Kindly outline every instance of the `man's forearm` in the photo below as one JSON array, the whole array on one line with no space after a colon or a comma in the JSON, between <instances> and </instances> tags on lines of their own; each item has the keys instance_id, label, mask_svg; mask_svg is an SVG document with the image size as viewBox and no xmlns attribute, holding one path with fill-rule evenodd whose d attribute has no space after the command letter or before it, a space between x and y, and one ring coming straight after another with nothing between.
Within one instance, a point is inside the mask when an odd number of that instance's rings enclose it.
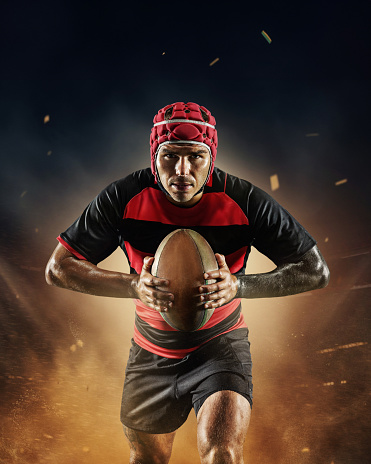
<instances>
[{"instance_id":1,"label":"man's forearm","mask_svg":"<svg viewBox=\"0 0 371 464\"><path fill-rule=\"evenodd\" d=\"M268 273L237 276L238 282L237 298L263 298L285 296L303 292L322 287L318 285L318 278L311 276L302 276L295 267L290 269L286 268L278 268Z\"/></svg>"},{"instance_id":2,"label":"man's forearm","mask_svg":"<svg viewBox=\"0 0 371 464\"><path fill-rule=\"evenodd\" d=\"M263 298L285 296L325 287L328 283L329 279L329 270L317 247L315 247L304 255L303 259L297 263L290 263L279 266L271 272L259 274L237 276L238 282L237 298Z\"/></svg>"},{"instance_id":3,"label":"man's forearm","mask_svg":"<svg viewBox=\"0 0 371 464\"><path fill-rule=\"evenodd\" d=\"M79 260L71 257L59 262L51 260L48 264L46 271L46 280L51 285L93 295L122 298L136 298L137 296L133 284L137 276L135 275L105 270L98 267L90 262L83 260Z\"/></svg>"}]
</instances>

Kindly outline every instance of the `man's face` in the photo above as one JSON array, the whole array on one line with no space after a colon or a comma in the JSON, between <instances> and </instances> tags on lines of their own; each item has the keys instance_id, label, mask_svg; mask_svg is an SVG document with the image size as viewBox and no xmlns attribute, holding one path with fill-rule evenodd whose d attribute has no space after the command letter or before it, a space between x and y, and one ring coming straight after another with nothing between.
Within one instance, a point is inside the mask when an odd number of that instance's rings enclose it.
<instances>
[{"instance_id":1,"label":"man's face","mask_svg":"<svg viewBox=\"0 0 371 464\"><path fill-rule=\"evenodd\" d=\"M208 175L211 158L208 149L202 145L198 144L165 144L160 149L157 155L156 162L157 171L163 186L168 193L167 199L178 206L187 207L193 206L201 199L203 192L194 196L204 184Z\"/></svg>"}]
</instances>

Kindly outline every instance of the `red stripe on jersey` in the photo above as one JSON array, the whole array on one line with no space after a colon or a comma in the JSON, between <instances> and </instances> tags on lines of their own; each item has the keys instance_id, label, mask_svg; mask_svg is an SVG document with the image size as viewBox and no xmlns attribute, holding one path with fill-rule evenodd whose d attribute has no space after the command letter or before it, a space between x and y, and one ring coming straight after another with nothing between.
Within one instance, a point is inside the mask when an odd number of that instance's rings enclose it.
<instances>
[{"instance_id":1,"label":"red stripe on jersey","mask_svg":"<svg viewBox=\"0 0 371 464\"><path fill-rule=\"evenodd\" d=\"M136 312L139 317L149 325L154 328L165 331L177 331L177 330L168 325L162 317L159 312L147 306L139 299L135 299L134 302L136 306Z\"/></svg>"},{"instance_id":2,"label":"red stripe on jersey","mask_svg":"<svg viewBox=\"0 0 371 464\"><path fill-rule=\"evenodd\" d=\"M245 256L248 248L249 247L245 246L234 252L226 256L225 256L227 264L229 268L231 273L234 273L239 271L243 267L244 263Z\"/></svg>"},{"instance_id":3,"label":"red stripe on jersey","mask_svg":"<svg viewBox=\"0 0 371 464\"><path fill-rule=\"evenodd\" d=\"M166 224L176 225L180 228L193 226L197 224L199 226L249 225L247 218L242 210L236 202L223 192L204 193L200 201L194 206L190 208L181 208L169 202L161 191L151 188L146 188L130 200L125 208L124 219L128 218L137 220L159 222Z\"/></svg>"},{"instance_id":4,"label":"red stripe on jersey","mask_svg":"<svg viewBox=\"0 0 371 464\"><path fill-rule=\"evenodd\" d=\"M234 312L239 305L241 301L240 299L235 299L225 305L215 309L211 318L210 319L200 330L204 330L209 329L228 317L228 316Z\"/></svg>"},{"instance_id":5,"label":"red stripe on jersey","mask_svg":"<svg viewBox=\"0 0 371 464\"><path fill-rule=\"evenodd\" d=\"M138 316L145 322L152 327L159 330L170 331L178 331L166 323L159 312L147 306L138 299L137 298L134 302L136 306L136 311ZM215 309L213 314L209 321L199 330L209 329L223 320L233 313L236 309L240 303L241 299L234 299L229 303L225 305Z\"/></svg>"},{"instance_id":6,"label":"red stripe on jersey","mask_svg":"<svg viewBox=\"0 0 371 464\"><path fill-rule=\"evenodd\" d=\"M150 342L141 335L134 325L134 341L140 346L148 351L163 357L181 359L191 352L197 349L200 345L189 349L171 350L166 349L158 346ZM218 336L232 331L239 328L248 328L245 322L242 313L237 323L232 327L226 331L211 338L208 341ZM206 341L202 344L207 343Z\"/></svg>"},{"instance_id":7,"label":"red stripe on jersey","mask_svg":"<svg viewBox=\"0 0 371 464\"><path fill-rule=\"evenodd\" d=\"M87 259L75 250L66 242L59 236L58 235L57 239L67 250L73 254L79 259L83 260L87 260Z\"/></svg>"},{"instance_id":8,"label":"red stripe on jersey","mask_svg":"<svg viewBox=\"0 0 371 464\"><path fill-rule=\"evenodd\" d=\"M139 274L140 274L143 266L143 259L147 256L153 256L152 254L145 252L140 251L131 246L129 242L125 241L124 244L128 255L130 266L135 269L135 271Z\"/></svg>"}]
</instances>

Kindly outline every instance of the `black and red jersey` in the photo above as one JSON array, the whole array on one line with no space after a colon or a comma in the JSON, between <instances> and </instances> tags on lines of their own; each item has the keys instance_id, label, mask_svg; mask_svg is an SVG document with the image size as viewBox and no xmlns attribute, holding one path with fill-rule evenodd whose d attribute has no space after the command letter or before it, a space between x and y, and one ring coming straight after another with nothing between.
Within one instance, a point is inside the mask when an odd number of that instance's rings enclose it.
<instances>
[{"instance_id":1,"label":"black and red jersey","mask_svg":"<svg viewBox=\"0 0 371 464\"><path fill-rule=\"evenodd\" d=\"M190 228L203 235L215 252L225 255L227 264L233 274L244 274L248 257L252 245L276 264L298 261L316 242L292 216L269 195L249 182L214 168L211 186L206 186L202 198L195 206L188 208L179 207L170 202L156 184L150 168L134 172L134 173L109 185L91 202L82 214L58 239L66 248L79 258L97 264L109 256L119 245L125 253L129 262L131 273L141 273L143 257L154 255L160 242L171 232L179 228ZM181 358L215 336L246 326L241 313L240 299L234 299L226 305L216 309L206 325L194 332L181 332L174 329L165 322L159 313L136 299L136 314L134 338L138 344L147 350L166 357Z\"/></svg>"}]
</instances>

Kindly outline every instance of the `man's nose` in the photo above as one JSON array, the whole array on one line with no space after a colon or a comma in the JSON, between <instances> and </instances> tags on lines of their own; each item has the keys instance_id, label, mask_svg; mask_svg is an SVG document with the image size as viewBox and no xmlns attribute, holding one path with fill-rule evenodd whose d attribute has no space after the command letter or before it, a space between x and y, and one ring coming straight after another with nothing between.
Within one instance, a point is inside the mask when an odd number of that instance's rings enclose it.
<instances>
[{"instance_id":1,"label":"man's nose","mask_svg":"<svg viewBox=\"0 0 371 464\"><path fill-rule=\"evenodd\" d=\"M189 174L190 172L190 163L188 159L184 157L180 157L176 164L176 175L180 176L184 176Z\"/></svg>"}]
</instances>

